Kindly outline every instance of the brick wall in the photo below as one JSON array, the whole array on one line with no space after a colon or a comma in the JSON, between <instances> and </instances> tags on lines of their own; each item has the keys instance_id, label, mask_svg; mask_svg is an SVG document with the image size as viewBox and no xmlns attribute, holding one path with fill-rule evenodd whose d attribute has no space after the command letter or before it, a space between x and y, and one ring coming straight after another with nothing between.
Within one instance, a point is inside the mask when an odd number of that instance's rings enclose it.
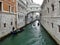
<instances>
[{"instance_id":1,"label":"brick wall","mask_svg":"<svg viewBox=\"0 0 60 45\"><path fill-rule=\"evenodd\" d=\"M13 10L13 12L16 12L16 0L12 1L14 0L0 0L1 3L2 1L3 5L3 9L4 11L8 11L9 13L9 9L11 12ZM11 11L9 8L10 5ZM14 9L12 9L12 8L13 8Z\"/></svg>"}]
</instances>

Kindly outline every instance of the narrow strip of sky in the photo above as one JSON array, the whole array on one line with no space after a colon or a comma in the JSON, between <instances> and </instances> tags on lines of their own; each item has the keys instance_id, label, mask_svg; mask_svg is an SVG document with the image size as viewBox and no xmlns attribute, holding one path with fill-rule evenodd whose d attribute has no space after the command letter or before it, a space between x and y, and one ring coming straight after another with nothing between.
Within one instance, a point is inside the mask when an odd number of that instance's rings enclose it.
<instances>
[{"instance_id":1,"label":"narrow strip of sky","mask_svg":"<svg viewBox=\"0 0 60 45\"><path fill-rule=\"evenodd\" d=\"M33 0L34 3L41 5L43 2L43 0Z\"/></svg>"}]
</instances>

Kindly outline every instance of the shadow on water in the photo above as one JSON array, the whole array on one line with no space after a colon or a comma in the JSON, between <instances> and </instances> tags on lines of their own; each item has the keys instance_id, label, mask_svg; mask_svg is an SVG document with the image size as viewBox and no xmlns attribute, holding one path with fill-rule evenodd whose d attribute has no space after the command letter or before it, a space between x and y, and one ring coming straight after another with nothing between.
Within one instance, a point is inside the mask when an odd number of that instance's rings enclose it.
<instances>
[{"instance_id":1,"label":"shadow on water","mask_svg":"<svg viewBox=\"0 0 60 45\"><path fill-rule=\"evenodd\" d=\"M51 36L41 24L41 28L40 26L41 30L40 28L41 31L43 42L44 43L47 45L59 45L57 43ZM41 35L40 34L40 36L41 36Z\"/></svg>"}]
</instances>

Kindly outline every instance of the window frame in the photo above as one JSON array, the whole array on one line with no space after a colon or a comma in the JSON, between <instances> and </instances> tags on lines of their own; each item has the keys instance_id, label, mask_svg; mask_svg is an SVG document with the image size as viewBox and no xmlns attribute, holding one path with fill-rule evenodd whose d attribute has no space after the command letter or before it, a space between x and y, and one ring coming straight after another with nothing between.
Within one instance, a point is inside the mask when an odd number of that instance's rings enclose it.
<instances>
[{"instance_id":1,"label":"window frame","mask_svg":"<svg viewBox=\"0 0 60 45\"><path fill-rule=\"evenodd\" d=\"M1 10L0 11L4 10L3 9L3 5L2 2L0 2L1 4Z\"/></svg>"},{"instance_id":2,"label":"window frame","mask_svg":"<svg viewBox=\"0 0 60 45\"><path fill-rule=\"evenodd\" d=\"M51 4L52 10L53 12L54 10L54 4Z\"/></svg>"}]
</instances>

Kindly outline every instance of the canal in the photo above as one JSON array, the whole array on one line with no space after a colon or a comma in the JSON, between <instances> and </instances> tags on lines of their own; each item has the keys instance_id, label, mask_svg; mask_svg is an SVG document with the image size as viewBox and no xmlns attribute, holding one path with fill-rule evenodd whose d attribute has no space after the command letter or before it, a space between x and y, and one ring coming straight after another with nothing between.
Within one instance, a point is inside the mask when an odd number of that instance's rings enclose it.
<instances>
[{"instance_id":1,"label":"canal","mask_svg":"<svg viewBox=\"0 0 60 45\"><path fill-rule=\"evenodd\" d=\"M24 31L15 35L11 35L7 37L7 38L2 41L0 41L0 45L58 45L56 43L45 30L41 25L37 26L36 23L38 22L34 22L34 23L29 25L25 27L24 26Z\"/></svg>"}]
</instances>

